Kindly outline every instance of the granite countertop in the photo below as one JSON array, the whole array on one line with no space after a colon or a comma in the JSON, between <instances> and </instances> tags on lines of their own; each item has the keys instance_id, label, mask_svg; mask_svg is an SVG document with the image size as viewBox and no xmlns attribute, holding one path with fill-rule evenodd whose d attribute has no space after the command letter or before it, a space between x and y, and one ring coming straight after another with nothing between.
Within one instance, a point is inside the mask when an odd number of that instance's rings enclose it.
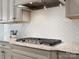
<instances>
[{"instance_id":1,"label":"granite countertop","mask_svg":"<svg viewBox=\"0 0 79 59\"><path fill-rule=\"evenodd\" d=\"M79 54L79 45L78 44L68 43L63 42L63 43L53 46L51 46L39 45L27 43L15 42L9 42L9 44L20 45L18 46L29 47L39 49L50 51L50 50L53 51L53 50L62 51L66 52L75 53Z\"/></svg>"},{"instance_id":2,"label":"granite countertop","mask_svg":"<svg viewBox=\"0 0 79 59\"><path fill-rule=\"evenodd\" d=\"M14 42L16 43L10 43L13 44L22 46L26 47L24 46L29 47L40 49L47 50L49 50L47 51L52 50L62 51L66 52L75 53L79 54L79 45L78 44L68 43L63 42L63 43L53 46L51 46L39 45L26 43Z\"/></svg>"},{"instance_id":3,"label":"granite countertop","mask_svg":"<svg viewBox=\"0 0 79 59\"><path fill-rule=\"evenodd\" d=\"M79 44L67 43L62 43L59 45L55 46L55 50L56 49L59 51L63 51L73 53L78 53L79 55Z\"/></svg>"}]
</instances>

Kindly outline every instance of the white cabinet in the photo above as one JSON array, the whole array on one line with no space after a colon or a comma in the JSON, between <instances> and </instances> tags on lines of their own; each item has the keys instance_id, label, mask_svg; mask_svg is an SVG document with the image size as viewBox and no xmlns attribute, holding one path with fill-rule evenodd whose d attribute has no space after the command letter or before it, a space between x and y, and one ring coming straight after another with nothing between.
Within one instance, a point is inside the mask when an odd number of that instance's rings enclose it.
<instances>
[{"instance_id":1,"label":"white cabinet","mask_svg":"<svg viewBox=\"0 0 79 59\"><path fill-rule=\"evenodd\" d=\"M59 59L79 59L79 55L70 53L63 52L59 52Z\"/></svg>"},{"instance_id":2,"label":"white cabinet","mask_svg":"<svg viewBox=\"0 0 79 59\"><path fill-rule=\"evenodd\" d=\"M15 9L14 10L15 6L14 8L15 4L14 5L15 1L13 0L0 0L0 20L1 18L2 22L13 21L13 19L15 16L14 12L15 13L14 11Z\"/></svg>"},{"instance_id":3,"label":"white cabinet","mask_svg":"<svg viewBox=\"0 0 79 59\"><path fill-rule=\"evenodd\" d=\"M5 59L11 59L11 52L10 54L11 51L6 49L4 50L5 54L4 52Z\"/></svg>"},{"instance_id":4,"label":"white cabinet","mask_svg":"<svg viewBox=\"0 0 79 59\"><path fill-rule=\"evenodd\" d=\"M12 53L12 59L34 59L32 58L21 54L13 53Z\"/></svg>"},{"instance_id":5,"label":"white cabinet","mask_svg":"<svg viewBox=\"0 0 79 59\"><path fill-rule=\"evenodd\" d=\"M2 19L2 0L0 0L0 22Z\"/></svg>"},{"instance_id":6,"label":"white cabinet","mask_svg":"<svg viewBox=\"0 0 79 59\"><path fill-rule=\"evenodd\" d=\"M2 49L0 47L0 59L3 59L2 54Z\"/></svg>"},{"instance_id":7,"label":"white cabinet","mask_svg":"<svg viewBox=\"0 0 79 59\"><path fill-rule=\"evenodd\" d=\"M15 15L15 17L16 19L14 20L18 21L22 21L22 8L16 7L15 12L16 17Z\"/></svg>"},{"instance_id":8,"label":"white cabinet","mask_svg":"<svg viewBox=\"0 0 79 59\"><path fill-rule=\"evenodd\" d=\"M15 11L14 13L15 9L15 6L14 8L15 4L14 5L15 1L13 0L9 0L10 4L9 2L9 13L8 11L9 15L9 21L13 21L15 18Z\"/></svg>"},{"instance_id":9,"label":"white cabinet","mask_svg":"<svg viewBox=\"0 0 79 59\"><path fill-rule=\"evenodd\" d=\"M31 18L31 13L30 15L31 12L23 9L19 7L16 7L15 12L15 21L18 21L29 22Z\"/></svg>"},{"instance_id":10,"label":"white cabinet","mask_svg":"<svg viewBox=\"0 0 79 59\"><path fill-rule=\"evenodd\" d=\"M23 12L23 8L18 7L18 6L15 4L21 1L18 0L10 0L10 20L15 21L24 21L22 22L27 21L25 22L29 21L30 17L30 12L28 11ZM27 0L20 0L22 1L20 2L25 2ZM27 18L22 17L25 16Z\"/></svg>"},{"instance_id":11,"label":"white cabinet","mask_svg":"<svg viewBox=\"0 0 79 59\"><path fill-rule=\"evenodd\" d=\"M0 59L11 59L11 51L9 45L6 43L4 43L0 42Z\"/></svg>"},{"instance_id":12,"label":"white cabinet","mask_svg":"<svg viewBox=\"0 0 79 59\"><path fill-rule=\"evenodd\" d=\"M22 8L17 7L15 4L15 2L18 0L8 0L10 1L9 10L11 12L8 12L10 17L9 16L9 21L23 21L22 18Z\"/></svg>"},{"instance_id":13,"label":"white cabinet","mask_svg":"<svg viewBox=\"0 0 79 59\"><path fill-rule=\"evenodd\" d=\"M7 21L8 19L9 14L8 16L9 9L8 7L9 5L9 0L2 0L2 21Z\"/></svg>"},{"instance_id":14,"label":"white cabinet","mask_svg":"<svg viewBox=\"0 0 79 59\"><path fill-rule=\"evenodd\" d=\"M20 0L0 0L0 23L3 22L15 22L13 21L18 22L16 21L20 22L24 22L30 19L30 15L28 17L27 14L30 14L30 13L29 11L26 15L24 12L24 16L23 15L23 9L16 6L15 4L18 3L19 1ZM23 18L25 15L26 17L26 19ZM22 2L23 1L24 2L26 1L22 0L20 1ZM27 11L26 10L26 12L27 12ZM23 21L23 19L24 19L24 20ZM18 1L18 2L17 2L17 1Z\"/></svg>"},{"instance_id":15,"label":"white cabinet","mask_svg":"<svg viewBox=\"0 0 79 59\"><path fill-rule=\"evenodd\" d=\"M72 19L79 19L79 0L66 0L66 16Z\"/></svg>"},{"instance_id":16,"label":"white cabinet","mask_svg":"<svg viewBox=\"0 0 79 59\"><path fill-rule=\"evenodd\" d=\"M45 51L45 50L33 49L34 48L22 47L22 46L16 46L16 45L12 45L12 47L13 49L12 50L14 52L14 54L16 56L16 54L18 54L17 57L15 59L17 58L18 59L19 58L18 55L20 56L20 55L23 55L23 57L20 57L21 58L25 57L26 59L57 59L57 54L56 51L52 51L52 52L51 51ZM19 54L21 54L19 55Z\"/></svg>"},{"instance_id":17,"label":"white cabinet","mask_svg":"<svg viewBox=\"0 0 79 59\"><path fill-rule=\"evenodd\" d=\"M0 59L11 59L11 57L10 50L5 50L4 48L0 48Z\"/></svg>"},{"instance_id":18,"label":"white cabinet","mask_svg":"<svg viewBox=\"0 0 79 59\"><path fill-rule=\"evenodd\" d=\"M22 10L22 19L21 17L22 20L27 22L31 20L31 12L30 11Z\"/></svg>"},{"instance_id":19,"label":"white cabinet","mask_svg":"<svg viewBox=\"0 0 79 59\"><path fill-rule=\"evenodd\" d=\"M13 50L15 51L12 51L12 59L50 59L50 57L43 55L43 52L40 56L40 52L39 54L35 52L34 54L32 51L30 52L17 50ZM53 57L54 59L54 56Z\"/></svg>"},{"instance_id":20,"label":"white cabinet","mask_svg":"<svg viewBox=\"0 0 79 59\"><path fill-rule=\"evenodd\" d=\"M37 49L26 47L21 46L17 45L11 45L9 46L2 46L0 49L0 59L57 59L57 51L50 51ZM7 45L7 44L6 43L6 45Z\"/></svg>"},{"instance_id":21,"label":"white cabinet","mask_svg":"<svg viewBox=\"0 0 79 59\"><path fill-rule=\"evenodd\" d=\"M14 6L14 0L0 0L0 20L3 22L11 21L13 19L14 15L14 8L13 10Z\"/></svg>"}]
</instances>

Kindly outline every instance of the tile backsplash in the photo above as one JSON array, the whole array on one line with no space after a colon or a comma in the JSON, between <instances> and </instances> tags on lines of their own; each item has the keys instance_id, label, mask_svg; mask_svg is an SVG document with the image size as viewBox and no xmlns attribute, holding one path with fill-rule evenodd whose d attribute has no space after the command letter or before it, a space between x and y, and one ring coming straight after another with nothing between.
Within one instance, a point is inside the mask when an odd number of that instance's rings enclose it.
<instances>
[{"instance_id":1,"label":"tile backsplash","mask_svg":"<svg viewBox=\"0 0 79 59\"><path fill-rule=\"evenodd\" d=\"M5 24L4 27L3 34L4 38L3 36L4 40L9 40L10 39L10 35L11 35L10 31L15 30L13 31L17 30L17 38L20 38L26 36L26 31L25 30L27 29L25 29L27 26L27 24ZM0 36L2 36L1 34ZM2 29L3 29L3 28L2 27Z\"/></svg>"},{"instance_id":2,"label":"tile backsplash","mask_svg":"<svg viewBox=\"0 0 79 59\"><path fill-rule=\"evenodd\" d=\"M77 21L75 20L73 21L65 17L65 7L64 6L62 7L58 7L50 8L46 10L41 9L43 10L32 11L31 16L31 22L28 24L9 24L11 25L7 24L3 26L5 27L0 27L1 28L2 28L0 32L3 34L0 34L1 39L4 34L4 38L6 40L8 40L10 35L10 30L18 30L18 31L17 37L20 38L24 37L22 38L27 37L39 37L43 38L43 37L47 38L60 39L67 42L78 42L79 44L79 20ZM3 28L4 30L2 30ZM4 31L4 33L2 32Z\"/></svg>"}]
</instances>

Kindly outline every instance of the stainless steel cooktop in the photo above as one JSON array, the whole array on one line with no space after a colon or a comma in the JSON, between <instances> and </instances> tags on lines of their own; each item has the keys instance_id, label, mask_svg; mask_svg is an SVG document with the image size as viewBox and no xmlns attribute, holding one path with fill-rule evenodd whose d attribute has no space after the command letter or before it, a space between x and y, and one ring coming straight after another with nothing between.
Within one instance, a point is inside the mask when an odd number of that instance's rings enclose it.
<instances>
[{"instance_id":1,"label":"stainless steel cooktop","mask_svg":"<svg viewBox=\"0 0 79 59\"><path fill-rule=\"evenodd\" d=\"M53 39L41 38L22 38L18 39L15 41L20 42L24 43L22 42L27 43L36 44L45 45L52 46L62 43L62 41L58 39Z\"/></svg>"}]
</instances>

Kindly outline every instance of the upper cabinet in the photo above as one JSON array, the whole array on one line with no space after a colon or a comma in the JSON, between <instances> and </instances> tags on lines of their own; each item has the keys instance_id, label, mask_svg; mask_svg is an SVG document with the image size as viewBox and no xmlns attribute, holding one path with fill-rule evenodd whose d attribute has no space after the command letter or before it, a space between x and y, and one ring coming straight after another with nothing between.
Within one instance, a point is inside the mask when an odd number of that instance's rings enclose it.
<instances>
[{"instance_id":1,"label":"upper cabinet","mask_svg":"<svg viewBox=\"0 0 79 59\"><path fill-rule=\"evenodd\" d=\"M66 16L71 19L79 19L79 0L66 0Z\"/></svg>"},{"instance_id":2,"label":"upper cabinet","mask_svg":"<svg viewBox=\"0 0 79 59\"><path fill-rule=\"evenodd\" d=\"M2 0L0 0L0 22L2 19Z\"/></svg>"},{"instance_id":3,"label":"upper cabinet","mask_svg":"<svg viewBox=\"0 0 79 59\"><path fill-rule=\"evenodd\" d=\"M30 17L30 11L24 11L23 8L20 8L16 6L16 3L20 2L19 0L0 0L0 24L13 23L25 23L29 21ZM24 0L21 0L21 2L23 1L24 3ZM17 1L18 1L19 2L17 2Z\"/></svg>"},{"instance_id":4,"label":"upper cabinet","mask_svg":"<svg viewBox=\"0 0 79 59\"><path fill-rule=\"evenodd\" d=\"M2 21L7 21L9 16L9 12L8 14L9 10L9 1L7 0L2 0L1 4L2 2L2 7L1 5L2 9L1 7L2 11L1 9L2 14L1 17L2 17Z\"/></svg>"},{"instance_id":5,"label":"upper cabinet","mask_svg":"<svg viewBox=\"0 0 79 59\"><path fill-rule=\"evenodd\" d=\"M33 59L35 58L28 57L28 56L16 53L12 53L12 59Z\"/></svg>"}]
</instances>

